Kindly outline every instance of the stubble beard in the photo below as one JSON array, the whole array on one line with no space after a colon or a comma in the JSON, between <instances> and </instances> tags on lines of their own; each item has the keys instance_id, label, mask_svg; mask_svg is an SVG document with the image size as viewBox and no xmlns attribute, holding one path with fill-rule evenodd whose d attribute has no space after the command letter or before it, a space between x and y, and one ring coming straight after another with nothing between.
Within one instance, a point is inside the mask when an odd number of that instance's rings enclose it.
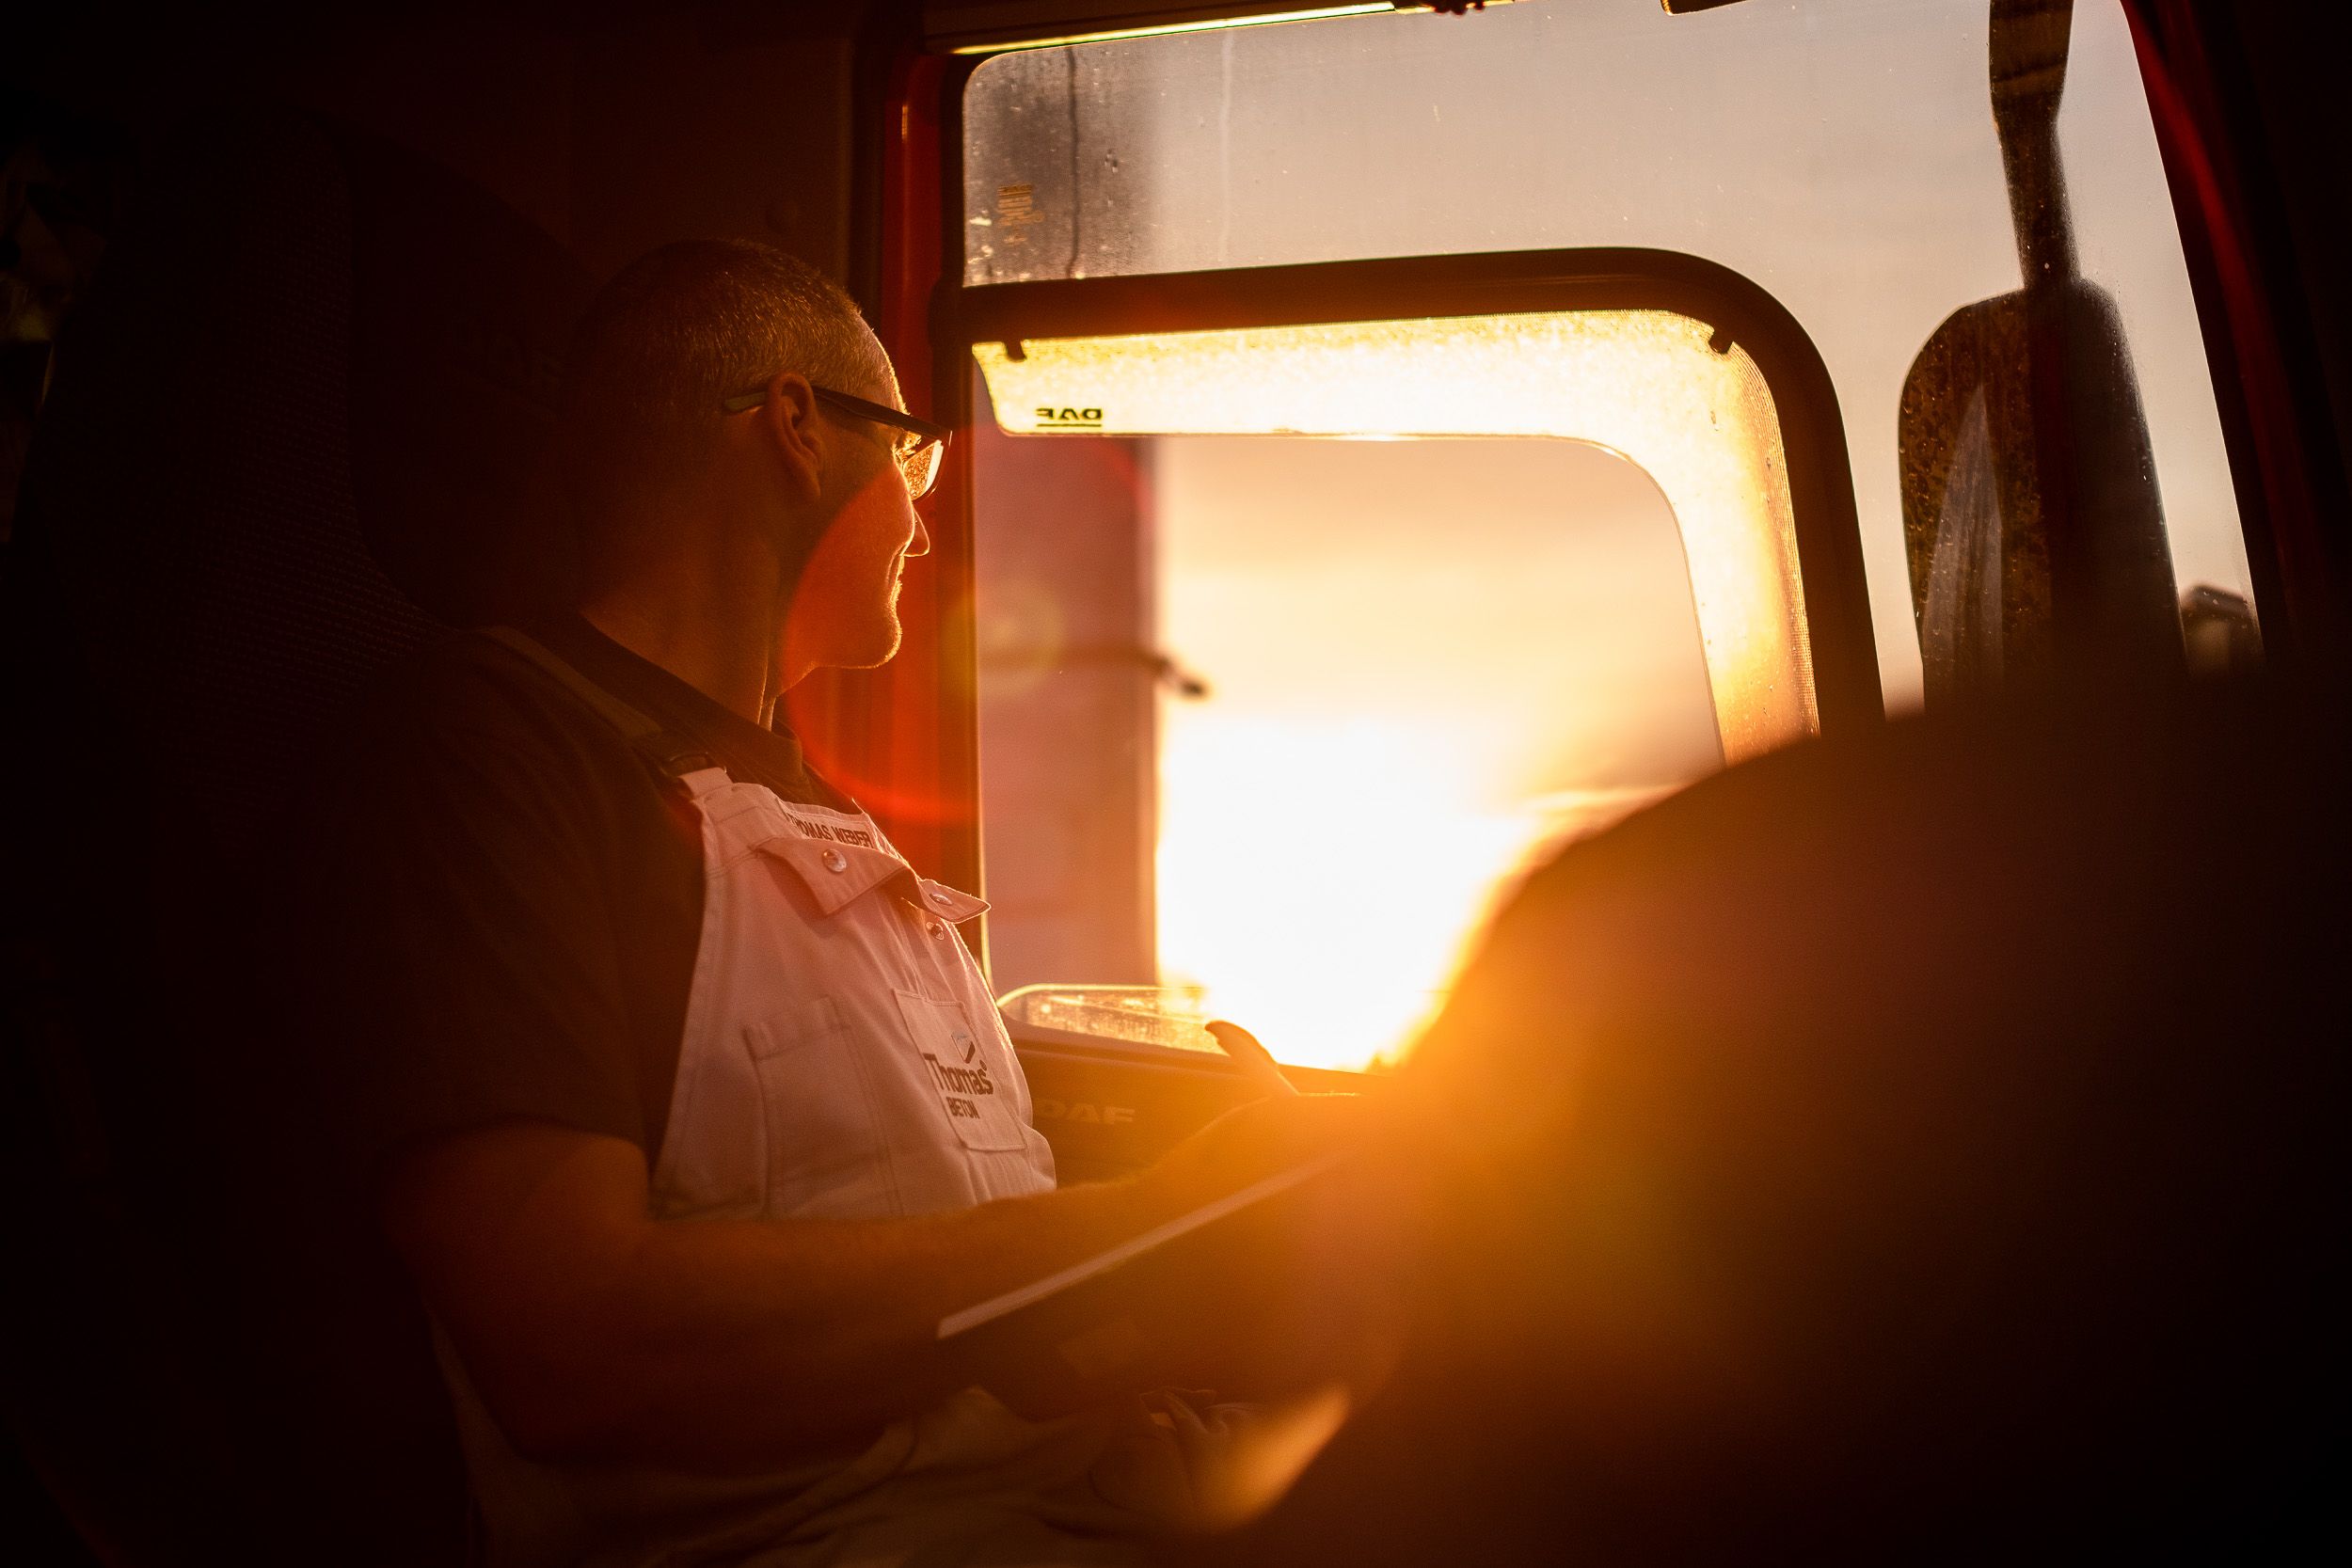
<instances>
[{"instance_id":1,"label":"stubble beard","mask_svg":"<svg viewBox=\"0 0 2352 1568\"><path fill-rule=\"evenodd\" d=\"M899 651L903 641L903 626L897 610L903 583L894 575L882 596L866 635L861 637L858 657L845 667L866 669L879 668L890 662Z\"/></svg>"}]
</instances>

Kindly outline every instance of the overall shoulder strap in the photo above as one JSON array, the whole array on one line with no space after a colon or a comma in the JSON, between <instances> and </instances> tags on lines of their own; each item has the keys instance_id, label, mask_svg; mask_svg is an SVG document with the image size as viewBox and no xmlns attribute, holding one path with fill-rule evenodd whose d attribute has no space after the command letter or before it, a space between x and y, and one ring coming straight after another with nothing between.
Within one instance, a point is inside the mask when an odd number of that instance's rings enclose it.
<instances>
[{"instance_id":1,"label":"overall shoulder strap","mask_svg":"<svg viewBox=\"0 0 2352 1568\"><path fill-rule=\"evenodd\" d=\"M677 785L690 774L722 767L707 752L665 731L648 716L608 691L540 641L518 629L503 626L482 628L483 633L537 667L618 732L666 785Z\"/></svg>"}]
</instances>

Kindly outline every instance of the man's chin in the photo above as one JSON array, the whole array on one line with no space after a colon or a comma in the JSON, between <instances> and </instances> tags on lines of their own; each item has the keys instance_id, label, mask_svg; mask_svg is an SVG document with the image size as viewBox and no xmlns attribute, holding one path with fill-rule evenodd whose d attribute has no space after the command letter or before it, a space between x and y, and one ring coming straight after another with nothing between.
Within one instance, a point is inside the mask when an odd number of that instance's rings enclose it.
<instances>
[{"instance_id":1,"label":"man's chin","mask_svg":"<svg viewBox=\"0 0 2352 1568\"><path fill-rule=\"evenodd\" d=\"M902 639L901 629L894 617L885 630L877 629L862 639L840 638L826 646L826 640L796 641L787 649L785 664L811 673L820 670L861 670L878 668L890 662L898 653Z\"/></svg>"},{"instance_id":2,"label":"man's chin","mask_svg":"<svg viewBox=\"0 0 2352 1568\"><path fill-rule=\"evenodd\" d=\"M853 655L839 660L837 667L850 669L873 669L885 665L895 658L900 649L902 641L902 628L894 616L889 623L886 633L878 633L869 645L855 651Z\"/></svg>"}]
</instances>

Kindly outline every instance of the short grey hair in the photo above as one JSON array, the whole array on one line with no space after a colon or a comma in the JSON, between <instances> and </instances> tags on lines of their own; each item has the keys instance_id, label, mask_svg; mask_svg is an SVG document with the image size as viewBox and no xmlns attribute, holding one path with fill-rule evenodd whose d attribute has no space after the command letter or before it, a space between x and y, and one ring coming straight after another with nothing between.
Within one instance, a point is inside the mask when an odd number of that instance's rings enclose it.
<instances>
[{"instance_id":1,"label":"short grey hair","mask_svg":"<svg viewBox=\"0 0 2352 1568\"><path fill-rule=\"evenodd\" d=\"M660 490L694 464L721 417L721 403L785 371L797 372L817 384L850 390L877 368L876 352L855 304L838 285L808 263L771 246L746 240L705 240L668 244L628 264L597 293L574 331L566 364L568 470L587 521Z\"/></svg>"}]
</instances>

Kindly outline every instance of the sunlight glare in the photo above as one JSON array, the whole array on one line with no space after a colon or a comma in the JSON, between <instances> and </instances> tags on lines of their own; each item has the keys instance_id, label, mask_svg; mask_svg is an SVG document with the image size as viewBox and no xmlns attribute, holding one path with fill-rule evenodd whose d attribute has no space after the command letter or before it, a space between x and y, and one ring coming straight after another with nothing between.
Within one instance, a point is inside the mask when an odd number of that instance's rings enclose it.
<instances>
[{"instance_id":1,"label":"sunlight glare","mask_svg":"<svg viewBox=\"0 0 2352 1568\"><path fill-rule=\"evenodd\" d=\"M1484 781L1460 748L1424 725L1366 718L1322 721L1178 709L1169 713L1163 739L1164 812L1158 862L1161 954L1168 983L1201 985L1207 1014L1244 1023L1284 1062L1348 1069L1396 1059L1442 996L1462 952L1536 852L1657 796L1659 789L1568 791L1502 811L1479 804Z\"/></svg>"}]
</instances>

